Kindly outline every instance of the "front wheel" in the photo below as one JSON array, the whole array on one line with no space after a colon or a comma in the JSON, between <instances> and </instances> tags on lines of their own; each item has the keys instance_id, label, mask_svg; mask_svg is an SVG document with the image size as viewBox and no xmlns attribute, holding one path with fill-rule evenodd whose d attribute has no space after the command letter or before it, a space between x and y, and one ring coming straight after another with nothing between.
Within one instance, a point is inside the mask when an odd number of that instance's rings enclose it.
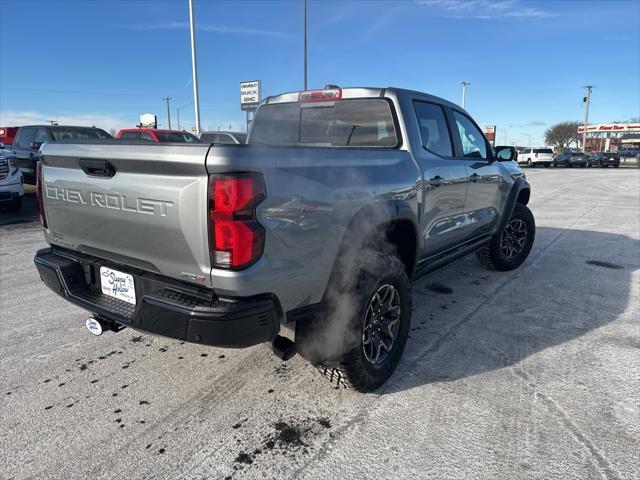
<instances>
[{"instance_id":1,"label":"front wheel","mask_svg":"<svg viewBox=\"0 0 640 480\"><path fill-rule=\"evenodd\" d=\"M528 207L520 203L516 203L513 213L502 233L493 237L489 245L483 248L477 252L477 256L480 262L487 267L495 270L504 271L512 270L520 266L527 258L531 250L535 236L535 221L532 213Z\"/></svg>"},{"instance_id":2,"label":"front wheel","mask_svg":"<svg viewBox=\"0 0 640 480\"><path fill-rule=\"evenodd\" d=\"M367 251L360 255L358 271L353 284L342 288L335 286L330 288L323 303L323 312L312 322L299 322L296 326L296 342L300 355L317 366L330 379L363 392L369 392L381 386L393 373L403 353L410 328L411 310L411 295L409 279L403 264L396 254Z\"/></svg>"}]
</instances>

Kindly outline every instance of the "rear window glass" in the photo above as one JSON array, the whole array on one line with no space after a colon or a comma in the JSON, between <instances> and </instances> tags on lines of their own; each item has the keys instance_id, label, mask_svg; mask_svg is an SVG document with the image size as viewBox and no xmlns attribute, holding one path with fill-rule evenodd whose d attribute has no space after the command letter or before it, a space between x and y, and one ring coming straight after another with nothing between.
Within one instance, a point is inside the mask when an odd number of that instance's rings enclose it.
<instances>
[{"instance_id":1,"label":"rear window glass","mask_svg":"<svg viewBox=\"0 0 640 480\"><path fill-rule=\"evenodd\" d=\"M160 142L167 143L200 143L199 139L193 135L187 132L160 132L156 131L155 134Z\"/></svg>"},{"instance_id":2,"label":"rear window glass","mask_svg":"<svg viewBox=\"0 0 640 480\"><path fill-rule=\"evenodd\" d=\"M380 99L339 100L330 105L320 105L293 103L263 105L257 112L248 143L278 146L317 146L340 147L395 147L398 142L391 109L387 101Z\"/></svg>"},{"instance_id":3,"label":"rear window glass","mask_svg":"<svg viewBox=\"0 0 640 480\"><path fill-rule=\"evenodd\" d=\"M553 153L552 149L535 149L534 152L535 153L552 154L554 154Z\"/></svg>"},{"instance_id":4,"label":"rear window glass","mask_svg":"<svg viewBox=\"0 0 640 480\"><path fill-rule=\"evenodd\" d=\"M103 130L95 128L80 129L76 128L57 128L51 130L51 134L56 141L63 140L86 139L108 139L113 137Z\"/></svg>"},{"instance_id":5,"label":"rear window glass","mask_svg":"<svg viewBox=\"0 0 640 480\"><path fill-rule=\"evenodd\" d=\"M586 154L582 152L573 152L572 151L571 156L576 157L581 157L586 156Z\"/></svg>"}]
</instances>

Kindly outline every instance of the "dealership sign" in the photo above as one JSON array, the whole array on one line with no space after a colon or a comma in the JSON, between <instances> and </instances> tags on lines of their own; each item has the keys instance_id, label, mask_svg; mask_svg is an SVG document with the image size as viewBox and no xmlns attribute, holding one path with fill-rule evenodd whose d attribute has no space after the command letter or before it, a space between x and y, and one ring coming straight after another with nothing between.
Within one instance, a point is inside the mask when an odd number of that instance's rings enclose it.
<instances>
[{"instance_id":1,"label":"dealership sign","mask_svg":"<svg viewBox=\"0 0 640 480\"><path fill-rule=\"evenodd\" d=\"M260 80L254 81L240 82L240 93L241 109L244 111L251 111L257 109L258 105L260 101Z\"/></svg>"},{"instance_id":2,"label":"dealership sign","mask_svg":"<svg viewBox=\"0 0 640 480\"><path fill-rule=\"evenodd\" d=\"M485 126L485 135L487 139L491 144L493 146L495 146L495 140L496 126L494 125L489 125Z\"/></svg>"},{"instance_id":3,"label":"dealership sign","mask_svg":"<svg viewBox=\"0 0 640 480\"><path fill-rule=\"evenodd\" d=\"M610 124L588 125L587 129L587 133L612 132L640 132L640 123L636 123L632 124ZM578 133L584 133L584 126L578 126Z\"/></svg>"}]
</instances>

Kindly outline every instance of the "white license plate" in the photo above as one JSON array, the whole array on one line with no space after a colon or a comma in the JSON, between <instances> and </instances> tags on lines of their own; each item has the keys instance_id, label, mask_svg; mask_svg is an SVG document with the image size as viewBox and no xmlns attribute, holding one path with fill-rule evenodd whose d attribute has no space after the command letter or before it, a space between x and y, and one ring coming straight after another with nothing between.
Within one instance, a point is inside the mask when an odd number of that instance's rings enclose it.
<instances>
[{"instance_id":1,"label":"white license plate","mask_svg":"<svg viewBox=\"0 0 640 480\"><path fill-rule=\"evenodd\" d=\"M134 305L136 304L136 299L134 281L133 276L125 273L102 266L100 270L101 289L103 294L122 300Z\"/></svg>"}]
</instances>

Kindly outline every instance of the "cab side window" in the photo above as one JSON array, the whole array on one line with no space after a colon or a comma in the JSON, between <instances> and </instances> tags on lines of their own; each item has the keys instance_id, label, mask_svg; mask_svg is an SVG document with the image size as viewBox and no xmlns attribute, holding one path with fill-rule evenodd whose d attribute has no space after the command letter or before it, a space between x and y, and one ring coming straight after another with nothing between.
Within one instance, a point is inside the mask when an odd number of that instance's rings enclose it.
<instances>
[{"instance_id":1,"label":"cab side window","mask_svg":"<svg viewBox=\"0 0 640 480\"><path fill-rule=\"evenodd\" d=\"M139 139L139 132L123 132L120 138L125 139L130 139L132 140Z\"/></svg>"},{"instance_id":2,"label":"cab side window","mask_svg":"<svg viewBox=\"0 0 640 480\"><path fill-rule=\"evenodd\" d=\"M19 147L26 149L30 149L31 145L35 138L36 130L35 128L21 128L21 133L19 141Z\"/></svg>"},{"instance_id":3,"label":"cab side window","mask_svg":"<svg viewBox=\"0 0 640 480\"><path fill-rule=\"evenodd\" d=\"M154 142L156 141L154 139L149 133L145 132L140 132L140 139L143 140Z\"/></svg>"},{"instance_id":4,"label":"cab side window","mask_svg":"<svg viewBox=\"0 0 640 480\"><path fill-rule=\"evenodd\" d=\"M483 134L466 115L454 110L453 113L461 144L464 158L488 159L487 146Z\"/></svg>"},{"instance_id":5,"label":"cab side window","mask_svg":"<svg viewBox=\"0 0 640 480\"><path fill-rule=\"evenodd\" d=\"M416 100L413 102L421 137L423 148L441 157L453 157L453 152L451 140L444 112L441 106L431 103Z\"/></svg>"},{"instance_id":6,"label":"cab side window","mask_svg":"<svg viewBox=\"0 0 640 480\"><path fill-rule=\"evenodd\" d=\"M47 130L40 127L37 131L34 142L38 143L42 143L50 141L50 139Z\"/></svg>"}]
</instances>

